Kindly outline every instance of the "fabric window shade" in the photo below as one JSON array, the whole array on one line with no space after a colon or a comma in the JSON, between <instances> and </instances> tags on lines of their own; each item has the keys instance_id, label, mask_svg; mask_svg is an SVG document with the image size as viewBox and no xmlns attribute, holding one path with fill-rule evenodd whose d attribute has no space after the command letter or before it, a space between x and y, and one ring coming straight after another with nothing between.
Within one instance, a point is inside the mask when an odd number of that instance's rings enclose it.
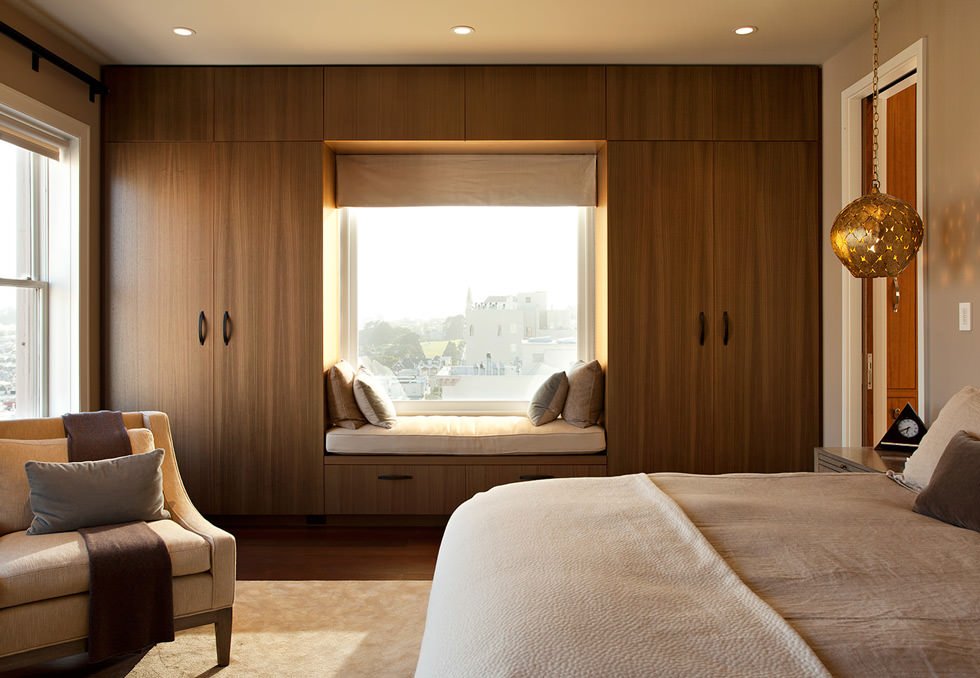
<instances>
[{"instance_id":1,"label":"fabric window shade","mask_svg":"<svg viewBox=\"0 0 980 678\"><path fill-rule=\"evenodd\" d=\"M337 157L337 206L342 207L478 206L596 206L596 163L594 154L581 155L341 155Z\"/></svg>"},{"instance_id":2,"label":"fabric window shade","mask_svg":"<svg viewBox=\"0 0 980 678\"><path fill-rule=\"evenodd\" d=\"M63 139L4 111L0 108L0 140L10 143L26 150L49 158L56 161L60 160L62 150L67 146L67 142Z\"/></svg>"}]
</instances>

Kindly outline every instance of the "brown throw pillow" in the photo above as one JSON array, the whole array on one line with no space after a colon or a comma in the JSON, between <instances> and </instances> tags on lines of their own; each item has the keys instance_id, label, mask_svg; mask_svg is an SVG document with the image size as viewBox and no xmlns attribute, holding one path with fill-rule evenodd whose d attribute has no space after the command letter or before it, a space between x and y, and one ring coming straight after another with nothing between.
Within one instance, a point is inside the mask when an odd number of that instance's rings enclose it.
<instances>
[{"instance_id":1,"label":"brown throw pillow","mask_svg":"<svg viewBox=\"0 0 980 678\"><path fill-rule=\"evenodd\" d=\"M381 382L362 366L358 371L353 384L354 393L357 404L369 423L376 426L391 429L397 420L396 407Z\"/></svg>"},{"instance_id":2,"label":"brown throw pillow","mask_svg":"<svg viewBox=\"0 0 980 678\"><path fill-rule=\"evenodd\" d=\"M345 360L341 360L327 372L327 399L329 416L333 425L353 430L364 426L367 422L360 410L355 399L353 387L355 372L351 365Z\"/></svg>"},{"instance_id":3,"label":"brown throw pillow","mask_svg":"<svg viewBox=\"0 0 980 678\"><path fill-rule=\"evenodd\" d=\"M953 525L980 532L980 440L965 431L960 431L951 439L939 461L928 485L918 496L914 505L915 511Z\"/></svg>"},{"instance_id":4,"label":"brown throw pillow","mask_svg":"<svg viewBox=\"0 0 980 678\"><path fill-rule=\"evenodd\" d=\"M602 413L604 399L603 390L604 381L602 369L598 361L594 360L586 364L581 361L574 366L568 374L569 384L568 394L562 412L562 417L569 423L581 428L585 428L598 423Z\"/></svg>"}]
</instances>

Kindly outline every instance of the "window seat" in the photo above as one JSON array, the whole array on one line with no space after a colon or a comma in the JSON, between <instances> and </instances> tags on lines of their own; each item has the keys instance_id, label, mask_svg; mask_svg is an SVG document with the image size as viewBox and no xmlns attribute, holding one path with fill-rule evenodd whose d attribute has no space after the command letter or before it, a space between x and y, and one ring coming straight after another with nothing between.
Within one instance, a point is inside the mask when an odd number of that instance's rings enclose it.
<instances>
[{"instance_id":1,"label":"window seat","mask_svg":"<svg viewBox=\"0 0 980 678\"><path fill-rule=\"evenodd\" d=\"M533 426L525 416L400 416L391 430L369 425L354 430L333 427L326 434L326 452L332 454L365 455L460 455L464 456L503 455L575 455L601 453L606 449L605 432L601 426L579 428L560 419L538 427Z\"/></svg>"}]
</instances>

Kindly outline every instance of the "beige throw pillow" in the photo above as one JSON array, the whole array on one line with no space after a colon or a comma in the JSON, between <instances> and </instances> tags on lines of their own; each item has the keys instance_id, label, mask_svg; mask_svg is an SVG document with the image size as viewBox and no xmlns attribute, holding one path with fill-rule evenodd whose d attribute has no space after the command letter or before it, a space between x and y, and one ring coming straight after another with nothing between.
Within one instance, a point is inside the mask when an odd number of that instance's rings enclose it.
<instances>
[{"instance_id":1,"label":"beige throw pillow","mask_svg":"<svg viewBox=\"0 0 980 678\"><path fill-rule=\"evenodd\" d=\"M561 371L552 375L540 386L532 397L527 412L530 422L535 426L539 426L555 420L561 415L569 390L569 380L565 372Z\"/></svg>"},{"instance_id":2,"label":"beige throw pillow","mask_svg":"<svg viewBox=\"0 0 980 678\"><path fill-rule=\"evenodd\" d=\"M393 402L388 394L377 378L362 366L358 371L353 384L353 389L356 402L367 421L373 425L389 429L392 428L397 419L395 407Z\"/></svg>"},{"instance_id":3,"label":"beige throw pillow","mask_svg":"<svg viewBox=\"0 0 980 678\"><path fill-rule=\"evenodd\" d=\"M356 374L350 364L346 360L341 360L329 369L327 375L327 392L328 414L333 425L353 430L359 428L367 423L355 399L353 387Z\"/></svg>"},{"instance_id":4,"label":"beige throw pillow","mask_svg":"<svg viewBox=\"0 0 980 678\"><path fill-rule=\"evenodd\" d=\"M25 466L28 461L51 462L63 463L68 461L67 442L65 438L57 439L29 440L0 439L0 535L26 530L30 525L34 517L29 500L30 491ZM152 433L147 429L128 429L133 454L145 453L154 450L155 444Z\"/></svg>"},{"instance_id":5,"label":"beige throw pillow","mask_svg":"<svg viewBox=\"0 0 980 678\"><path fill-rule=\"evenodd\" d=\"M569 386L568 394L562 412L562 417L569 423L578 427L583 428L596 424L602 415L604 396L603 390L604 378L601 366L596 359L588 363L580 361L574 366L568 374Z\"/></svg>"},{"instance_id":6,"label":"beige throw pillow","mask_svg":"<svg viewBox=\"0 0 980 678\"><path fill-rule=\"evenodd\" d=\"M910 457L906 463L903 475L904 481L913 487L921 490L927 487L939 461L953 437L961 430L980 438L980 390L973 387L966 387L950 398L928 430L917 449Z\"/></svg>"}]
</instances>

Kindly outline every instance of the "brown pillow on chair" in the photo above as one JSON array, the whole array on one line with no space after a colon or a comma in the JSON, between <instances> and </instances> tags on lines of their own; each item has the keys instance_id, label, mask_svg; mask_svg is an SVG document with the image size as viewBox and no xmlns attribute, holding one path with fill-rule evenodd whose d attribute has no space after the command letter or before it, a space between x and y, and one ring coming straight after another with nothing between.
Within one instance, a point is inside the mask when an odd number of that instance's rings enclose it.
<instances>
[{"instance_id":1,"label":"brown pillow on chair","mask_svg":"<svg viewBox=\"0 0 980 678\"><path fill-rule=\"evenodd\" d=\"M354 394L353 385L355 377L355 372L351 365L344 360L340 360L327 372L327 400L329 417L333 425L353 430L365 425L367 421L358 407Z\"/></svg>"},{"instance_id":2,"label":"brown pillow on chair","mask_svg":"<svg viewBox=\"0 0 980 678\"><path fill-rule=\"evenodd\" d=\"M914 509L918 513L929 516L950 524L980 532L980 440L964 431L959 431L950 441L940 459L928 485L916 498Z\"/></svg>"}]
</instances>

